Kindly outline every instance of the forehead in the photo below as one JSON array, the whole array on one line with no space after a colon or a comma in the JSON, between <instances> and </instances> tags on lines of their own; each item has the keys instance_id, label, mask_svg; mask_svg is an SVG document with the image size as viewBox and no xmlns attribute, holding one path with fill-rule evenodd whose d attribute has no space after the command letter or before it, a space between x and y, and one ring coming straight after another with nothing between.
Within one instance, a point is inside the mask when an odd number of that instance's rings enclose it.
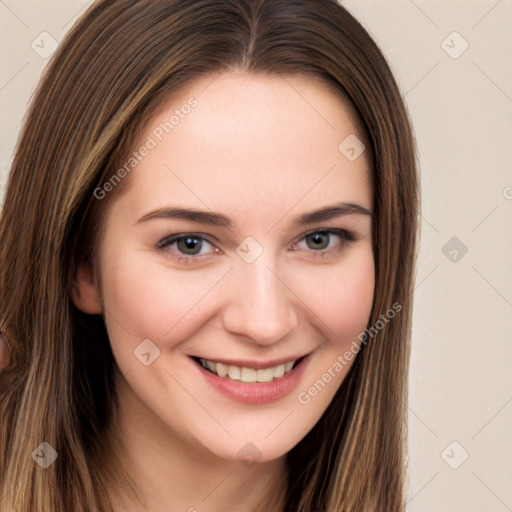
<instances>
[{"instance_id":1,"label":"forehead","mask_svg":"<svg viewBox=\"0 0 512 512\"><path fill-rule=\"evenodd\" d=\"M147 207L158 208L179 201L181 205L233 212L241 219L257 213L260 217L282 215L297 205L298 210L338 201L359 202L370 208L369 164L365 152L355 159L347 158L344 141L362 141L363 137L358 128L358 121L351 106L333 87L308 77L250 74L243 72L227 72L220 75L203 77L160 109L148 122L135 150L148 147L130 174L130 183L122 201L141 216Z\"/></svg>"}]
</instances>

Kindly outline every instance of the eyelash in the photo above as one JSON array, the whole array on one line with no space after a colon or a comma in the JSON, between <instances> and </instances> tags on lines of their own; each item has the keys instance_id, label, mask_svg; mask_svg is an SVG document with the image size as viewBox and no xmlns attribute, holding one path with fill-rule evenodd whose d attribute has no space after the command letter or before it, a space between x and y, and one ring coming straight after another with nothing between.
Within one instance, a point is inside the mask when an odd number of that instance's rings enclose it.
<instances>
[{"instance_id":1,"label":"eyelash","mask_svg":"<svg viewBox=\"0 0 512 512\"><path fill-rule=\"evenodd\" d=\"M326 234L338 236L341 240L337 249L325 249L316 251L311 249L315 257L323 257L327 255L332 255L333 252L339 252L346 246L352 242L356 241L355 235L351 232L345 229L332 228L330 229L317 229L304 234L303 236L292 243L294 247L301 241L314 234ZM211 245L215 245L200 234L192 233L180 233L165 237L155 246L158 250L163 251L180 240L191 238L197 241L205 241ZM207 255L195 255L181 256L171 255L171 258L181 263L191 263Z\"/></svg>"}]
</instances>

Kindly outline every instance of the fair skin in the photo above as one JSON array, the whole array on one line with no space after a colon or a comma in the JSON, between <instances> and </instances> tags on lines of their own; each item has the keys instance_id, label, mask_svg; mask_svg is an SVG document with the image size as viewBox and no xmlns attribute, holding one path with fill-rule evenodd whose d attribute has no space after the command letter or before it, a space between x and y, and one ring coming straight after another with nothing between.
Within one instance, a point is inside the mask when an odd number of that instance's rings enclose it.
<instances>
[{"instance_id":1,"label":"fair skin","mask_svg":"<svg viewBox=\"0 0 512 512\"><path fill-rule=\"evenodd\" d=\"M113 352L122 375L117 383L120 405L120 435L148 509L134 507L129 510L158 512L207 511L256 512L258 500L274 491L272 484L285 474L285 455L313 428L331 401L353 361L346 364L307 405L298 401L298 393L309 389L349 347L366 326L371 310L374 288L374 263L371 234L371 192L366 154L350 162L337 147L351 133L359 135L350 106L324 84L305 78L253 75L238 71L198 80L184 95L168 104L150 120L137 148L192 95L198 105L158 142L126 178L129 182L108 210L99 247L99 273L84 266L78 271L75 304L87 313L104 315ZM205 372L191 355L215 361L240 359L267 362L309 355L302 369L294 388L279 399L264 403L244 403L220 392L204 376ZM187 219L157 217L139 220L151 211L172 206L216 212L231 218L232 227L207 224ZM292 222L302 214L340 203L359 205L338 217L294 226ZM158 348L161 354L147 367L134 354L143 340L151 340L144 353ZM161 247L158 243L176 233L194 238L187 246L182 239ZM260 247L261 255L247 263L240 246L254 255ZM253 465L243 463L239 452L243 453L259 460ZM240 245L249 236L258 245ZM280 512L283 506L274 502L271 512ZM346 232L353 234L354 240L346 240Z\"/></svg>"}]
</instances>

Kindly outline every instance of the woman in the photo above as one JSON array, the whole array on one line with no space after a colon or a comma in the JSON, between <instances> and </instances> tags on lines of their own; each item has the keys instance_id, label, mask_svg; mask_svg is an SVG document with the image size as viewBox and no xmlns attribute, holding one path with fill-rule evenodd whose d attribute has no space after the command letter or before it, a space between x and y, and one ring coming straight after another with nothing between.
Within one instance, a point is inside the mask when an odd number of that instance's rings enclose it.
<instances>
[{"instance_id":1,"label":"woman","mask_svg":"<svg viewBox=\"0 0 512 512\"><path fill-rule=\"evenodd\" d=\"M0 223L0 328L12 347L14 364L2 389L0 492L2 511L240 510L303 511L404 510L405 415L412 290L418 210L418 181L412 132L400 93L381 52L361 25L334 0L115 1L96 2L66 37L49 66L32 103L12 165Z\"/></svg>"}]
</instances>

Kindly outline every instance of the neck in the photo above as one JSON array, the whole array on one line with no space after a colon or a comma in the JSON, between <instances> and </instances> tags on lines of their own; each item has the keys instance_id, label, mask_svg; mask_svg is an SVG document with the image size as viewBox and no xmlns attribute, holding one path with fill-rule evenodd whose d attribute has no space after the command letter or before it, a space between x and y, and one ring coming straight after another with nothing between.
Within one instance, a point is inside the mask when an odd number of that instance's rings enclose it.
<instances>
[{"instance_id":1,"label":"neck","mask_svg":"<svg viewBox=\"0 0 512 512\"><path fill-rule=\"evenodd\" d=\"M127 498L128 494L122 489L114 489L112 494L116 512L201 512L206 509L210 512L282 512L286 476L285 457L247 467L239 461L227 460L218 456L196 441L179 437L152 412L133 392L122 376L117 383L119 406L117 421L116 440L122 448L123 468L129 468L130 476L137 485L142 503L136 503Z\"/></svg>"}]
</instances>

